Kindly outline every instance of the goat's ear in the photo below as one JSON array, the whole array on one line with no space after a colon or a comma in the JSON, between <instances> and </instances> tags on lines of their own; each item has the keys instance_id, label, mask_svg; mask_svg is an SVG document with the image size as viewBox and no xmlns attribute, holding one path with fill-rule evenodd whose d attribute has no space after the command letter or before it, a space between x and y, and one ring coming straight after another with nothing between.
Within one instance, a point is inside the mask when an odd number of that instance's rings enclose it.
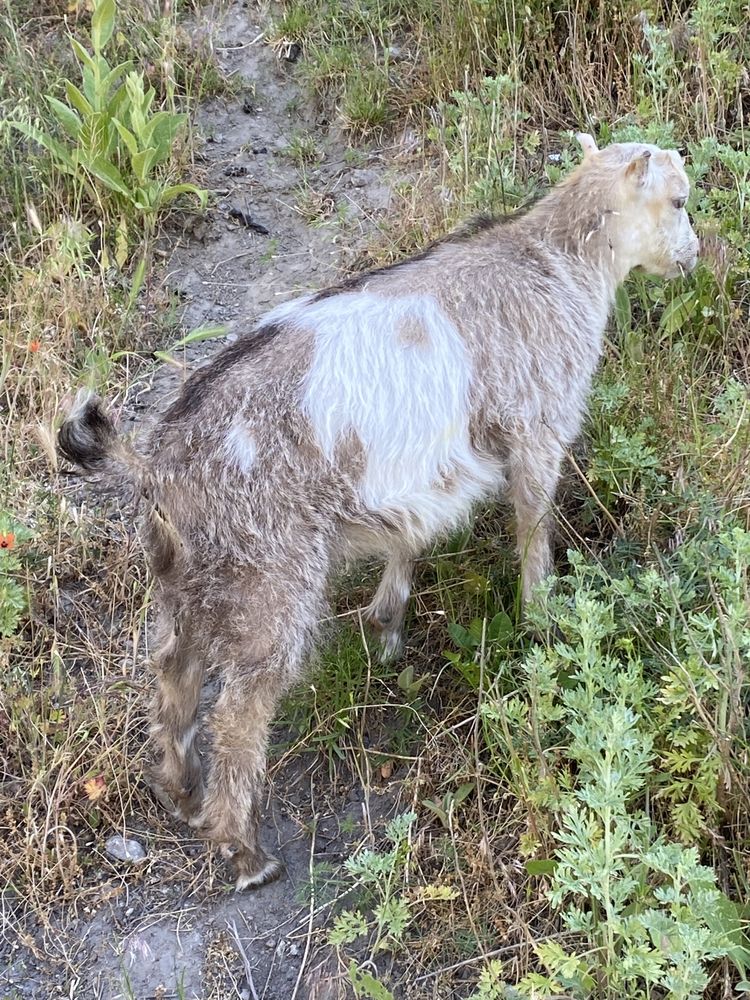
<instances>
[{"instance_id":1,"label":"goat's ear","mask_svg":"<svg viewBox=\"0 0 750 1000\"><path fill-rule=\"evenodd\" d=\"M580 145L583 151L584 162L599 153L595 140L590 134L581 132L576 134L576 138Z\"/></svg>"},{"instance_id":2,"label":"goat's ear","mask_svg":"<svg viewBox=\"0 0 750 1000\"><path fill-rule=\"evenodd\" d=\"M644 187L647 181L650 167L650 162L652 154L650 150L646 149L632 160L628 165L626 169L626 176L631 180L639 187Z\"/></svg>"}]
</instances>

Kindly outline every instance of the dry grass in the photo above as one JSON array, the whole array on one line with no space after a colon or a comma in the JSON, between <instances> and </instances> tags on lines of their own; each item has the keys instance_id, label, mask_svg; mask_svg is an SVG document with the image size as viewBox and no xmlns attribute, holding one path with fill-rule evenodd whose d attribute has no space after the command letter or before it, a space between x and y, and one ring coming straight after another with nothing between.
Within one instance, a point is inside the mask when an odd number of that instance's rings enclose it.
<instances>
[{"instance_id":1,"label":"dry grass","mask_svg":"<svg viewBox=\"0 0 750 1000\"><path fill-rule=\"evenodd\" d=\"M164 825L144 784L149 585L131 530L133 511L127 500L94 495L55 462L53 443L57 417L72 387L88 379L119 405L150 378L149 353L165 336L150 318L168 311L161 292L148 275L137 303L128 298L132 274L103 266L93 218L71 201L71 188L16 144L3 142L0 161L11 180L0 207L7 231L2 257L0 514L23 526L14 550L30 605L18 634L0 639L0 891L5 946L21 945L73 969L84 959L64 942L63 921L137 885L147 899L152 877L190 889L222 883L212 859ZM707 4L691 29L675 7L659 2L646 26L635 3L521 6L462 0L456 3L391 1L343 6L289 3L269 41L305 46L303 72L348 129L370 136L414 127L425 151L421 180L401 188L389 227L362 265L387 263L430 241L471 209L512 207L555 179L571 157L570 128L631 129L693 145L714 139L742 154L747 90L731 61L748 46L746 20L723 32ZM345 625L323 658L313 690L297 690L284 711L295 737L273 766L279 774L292 756L315 755L321 787L398 788L398 802L417 811L403 886L413 919L401 948L371 956L360 941L357 960L372 958L406 997L468 995L484 960L498 956L511 983L536 966L534 942L565 939L545 895L547 878L527 873L525 859L552 856L554 819L488 751L480 711L500 668L479 649L452 663L446 624L507 614L517 631L499 659L519 664L532 640L519 626L513 565L504 531L494 513L421 565L410 626L409 677L374 664L356 614L372 590L368 574L347 581L339 610ZM747 170L725 158L699 177L696 215L712 236L711 250L697 279L698 305L683 321L660 329L664 311L687 286L663 292L644 281L635 284L630 314L612 334L585 448L575 454L559 513L562 542L610 563L675 547L704 515L707 495L718 511L748 519L750 440L746 388L750 378L746 229ZM10 101L33 114L66 66L53 40L61 9L51 4L33 31L22 4L5 24ZM211 92L221 84L207 72L196 86L184 55L192 44L167 18L143 32L140 5L127 5L136 48L162 98L186 86ZM730 843L719 864L730 896L744 897L747 832L742 779L737 798L700 843ZM231 935L218 935L209 952L206 990L218 999L241 980L242 948ZM330 948L318 923L298 929L299 941L344 996L350 952ZM123 871L102 854L103 833L118 829L140 832L152 844L148 864ZM330 195L304 186L297 209L310 223L333 214ZM464 785L472 789L444 821L426 802L441 804ZM653 450L660 482L633 443L639 433ZM379 846L379 821L368 817L360 846ZM333 892L319 920L329 923L348 886ZM475 96L501 68L504 79L492 99ZM747 739L738 732L734 768L739 780ZM624 430L625 446L611 439L613 424ZM315 150L300 147L295 153L303 164ZM207 65L212 42L201 39Z\"/></svg>"}]
</instances>

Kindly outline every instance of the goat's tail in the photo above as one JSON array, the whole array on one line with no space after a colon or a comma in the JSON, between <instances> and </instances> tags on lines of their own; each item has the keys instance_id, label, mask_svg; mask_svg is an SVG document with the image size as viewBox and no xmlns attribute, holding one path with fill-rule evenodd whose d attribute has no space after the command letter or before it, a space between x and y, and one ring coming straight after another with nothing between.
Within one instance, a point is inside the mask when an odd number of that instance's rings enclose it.
<instances>
[{"instance_id":1,"label":"goat's tail","mask_svg":"<svg viewBox=\"0 0 750 1000\"><path fill-rule=\"evenodd\" d=\"M59 452L72 463L90 472L100 472L123 478L138 486L144 486L145 464L142 458L117 432L115 426L103 407L101 400L89 391L82 390L78 395L69 414L59 429L57 443Z\"/></svg>"},{"instance_id":2,"label":"goat's tail","mask_svg":"<svg viewBox=\"0 0 750 1000\"><path fill-rule=\"evenodd\" d=\"M146 500L144 530L144 537L152 570L158 574L165 574L172 568L183 545L170 520L153 500L151 478L146 461L118 432L99 399L92 392L80 391L70 412L58 432L58 450L70 462L88 471L101 473L115 481L126 481L137 489Z\"/></svg>"}]
</instances>

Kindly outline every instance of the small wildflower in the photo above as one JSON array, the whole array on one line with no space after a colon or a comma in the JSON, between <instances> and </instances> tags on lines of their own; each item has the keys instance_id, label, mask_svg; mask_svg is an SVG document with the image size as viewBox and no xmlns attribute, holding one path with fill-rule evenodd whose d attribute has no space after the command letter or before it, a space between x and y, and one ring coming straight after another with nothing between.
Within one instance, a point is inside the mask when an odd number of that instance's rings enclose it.
<instances>
[{"instance_id":1,"label":"small wildflower","mask_svg":"<svg viewBox=\"0 0 750 1000\"><path fill-rule=\"evenodd\" d=\"M98 775L84 782L83 786L87 797L90 802L96 802L103 796L107 789L107 785L104 776Z\"/></svg>"},{"instance_id":2,"label":"small wildflower","mask_svg":"<svg viewBox=\"0 0 750 1000\"><path fill-rule=\"evenodd\" d=\"M39 350L40 346L40 340L33 340L29 343L28 348L30 352L35 353Z\"/></svg>"},{"instance_id":3,"label":"small wildflower","mask_svg":"<svg viewBox=\"0 0 750 1000\"><path fill-rule=\"evenodd\" d=\"M0 550L10 550L14 548L15 542L15 536L13 532L6 532L4 533L0 533Z\"/></svg>"}]
</instances>

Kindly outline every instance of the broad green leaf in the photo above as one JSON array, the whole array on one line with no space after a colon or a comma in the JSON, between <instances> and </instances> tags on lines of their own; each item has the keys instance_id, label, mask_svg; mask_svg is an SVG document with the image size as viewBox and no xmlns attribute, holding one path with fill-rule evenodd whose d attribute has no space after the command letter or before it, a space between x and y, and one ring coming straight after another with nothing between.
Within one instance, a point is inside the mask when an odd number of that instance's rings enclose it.
<instances>
[{"instance_id":1,"label":"broad green leaf","mask_svg":"<svg viewBox=\"0 0 750 1000\"><path fill-rule=\"evenodd\" d=\"M419 676L415 679L413 664L409 664L400 673L397 678L397 684L400 690L404 691L407 695L413 698L419 691L430 679L430 675L426 674Z\"/></svg>"},{"instance_id":2,"label":"broad green leaf","mask_svg":"<svg viewBox=\"0 0 750 1000\"><path fill-rule=\"evenodd\" d=\"M101 89L103 94L107 94L121 75L132 69L133 65L132 61L125 61L112 69L108 72L102 81Z\"/></svg>"},{"instance_id":3,"label":"broad green leaf","mask_svg":"<svg viewBox=\"0 0 750 1000\"><path fill-rule=\"evenodd\" d=\"M131 161L133 171L140 183L146 183L156 152L152 146L137 152L133 155Z\"/></svg>"},{"instance_id":4,"label":"broad green leaf","mask_svg":"<svg viewBox=\"0 0 750 1000\"><path fill-rule=\"evenodd\" d=\"M89 116L93 113L93 109L90 103L80 90L68 80L66 83L66 96L69 104L76 108L79 113L85 118Z\"/></svg>"},{"instance_id":5,"label":"broad green leaf","mask_svg":"<svg viewBox=\"0 0 750 1000\"><path fill-rule=\"evenodd\" d=\"M115 21L115 0L96 0L95 6L91 21L91 36L94 49L97 53L101 52L107 44L113 33Z\"/></svg>"},{"instance_id":6,"label":"broad green leaf","mask_svg":"<svg viewBox=\"0 0 750 1000\"><path fill-rule=\"evenodd\" d=\"M712 929L726 937L728 944L726 950L728 956L743 977L746 977L748 968L750 968L750 941L745 931L748 918L748 907L732 900L723 893L720 893L713 906L705 911L703 915L707 925Z\"/></svg>"},{"instance_id":7,"label":"broad green leaf","mask_svg":"<svg viewBox=\"0 0 750 1000\"><path fill-rule=\"evenodd\" d=\"M138 144L136 138L118 119L114 118L113 122L117 130L124 142L131 156L134 157L138 155Z\"/></svg>"},{"instance_id":8,"label":"broad green leaf","mask_svg":"<svg viewBox=\"0 0 750 1000\"><path fill-rule=\"evenodd\" d=\"M156 162L163 162L170 154L175 137L185 123L187 116L183 114L174 114L164 111L156 113L146 125L143 134L143 141L149 145L157 147L159 158Z\"/></svg>"},{"instance_id":9,"label":"broad green leaf","mask_svg":"<svg viewBox=\"0 0 750 1000\"><path fill-rule=\"evenodd\" d=\"M475 787L474 783L469 782L461 785L459 787L454 793L451 793L452 797L452 801L454 805L458 805L473 791Z\"/></svg>"},{"instance_id":10,"label":"broad green leaf","mask_svg":"<svg viewBox=\"0 0 750 1000\"><path fill-rule=\"evenodd\" d=\"M98 75L99 83L99 92L102 100L106 97L106 93L102 90L102 83L111 72L111 68L107 60L101 55L97 54L95 57L95 63Z\"/></svg>"},{"instance_id":11,"label":"broad green leaf","mask_svg":"<svg viewBox=\"0 0 750 1000\"><path fill-rule=\"evenodd\" d=\"M155 89L151 86L147 92L146 91L143 107L144 112L147 116L150 112L151 108L155 95Z\"/></svg>"},{"instance_id":12,"label":"broad green leaf","mask_svg":"<svg viewBox=\"0 0 750 1000\"><path fill-rule=\"evenodd\" d=\"M513 634L514 630L513 622L506 612L498 612L489 623L487 630L487 638L492 641L496 641L507 638Z\"/></svg>"},{"instance_id":13,"label":"broad green leaf","mask_svg":"<svg viewBox=\"0 0 750 1000\"><path fill-rule=\"evenodd\" d=\"M623 334L630 330L632 323L632 314L629 294L624 286L622 285L618 287L615 297L614 315L618 331Z\"/></svg>"},{"instance_id":14,"label":"broad green leaf","mask_svg":"<svg viewBox=\"0 0 750 1000\"><path fill-rule=\"evenodd\" d=\"M195 195L199 202L201 207L205 209L208 199L208 191L191 184L180 184L167 187L162 193L161 197L162 203L167 203L182 194L191 194Z\"/></svg>"},{"instance_id":15,"label":"broad green leaf","mask_svg":"<svg viewBox=\"0 0 750 1000\"><path fill-rule=\"evenodd\" d=\"M80 136L82 125L78 114L65 104L54 97L47 96L46 99L57 119L67 134L74 140L78 140Z\"/></svg>"},{"instance_id":16,"label":"broad green leaf","mask_svg":"<svg viewBox=\"0 0 750 1000\"><path fill-rule=\"evenodd\" d=\"M440 803L430 799L424 799L421 804L429 809L438 816L438 817L446 828L449 826L449 822L447 812Z\"/></svg>"},{"instance_id":17,"label":"broad green leaf","mask_svg":"<svg viewBox=\"0 0 750 1000\"><path fill-rule=\"evenodd\" d=\"M554 873L557 866L558 862L553 859L539 859L537 860L531 860L525 863L525 868L528 874L533 875L545 875Z\"/></svg>"},{"instance_id":18,"label":"broad green leaf","mask_svg":"<svg viewBox=\"0 0 750 1000\"><path fill-rule=\"evenodd\" d=\"M668 334L672 334L678 331L695 312L697 307L697 299L695 290L691 289L673 298L664 308L658 328Z\"/></svg>"},{"instance_id":19,"label":"broad green leaf","mask_svg":"<svg viewBox=\"0 0 750 1000\"><path fill-rule=\"evenodd\" d=\"M127 117L128 105L128 97L125 85L123 82L108 101L106 109L107 113L112 119L116 119L122 122Z\"/></svg>"},{"instance_id":20,"label":"broad green leaf","mask_svg":"<svg viewBox=\"0 0 750 1000\"><path fill-rule=\"evenodd\" d=\"M454 642L461 648L467 650L474 650L479 643L470 633L470 632L458 623L448 623L447 630Z\"/></svg>"},{"instance_id":21,"label":"broad green leaf","mask_svg":"<svg viewBox=\"0 0 750 1000\"><path fill-rule=\"evenodd\" d=\"M96 68L96 62L90 53L75 39L71 38L71 45L80 62L93 73Z\"/></svg>"},{"instance_id":22,"label":"broad green leaf","mask_svg":"<svg viewBox=\"0 0 750 1000\"><path fill-rule=\"evenodd\" d=\"M90 67L84 66L82 70L82 85L85 96L92 106L92 111L100 111L100 106L99 99L94 72Z\"/></svg>"},{"instance_id":23,"label":"broad green leaf","mask_svg":"<svg viewBox=\"0 0 750 1000\"><path fill-rule=\"evenodd\" d=\"M100 157L98 157L91 163L89 168L93 174L103 182L107 188L120 194L132 200L133 196L131 191L128 187L118 169L112 164Z\"/></svg>"},{"instance_id":24,"label":"broad green leaf","mask_svg":"<svg viewBox=\"0 0 750 1000\"><path fill-rule=\"evenodd\" d=\"M58 164L65 167L70 172L75 172L76 161L62 145L50 136L35 127L24 122L8 121L9 126L17 130L38 143L46 149L58 160Z\"/></svg>"}]
</instances>

